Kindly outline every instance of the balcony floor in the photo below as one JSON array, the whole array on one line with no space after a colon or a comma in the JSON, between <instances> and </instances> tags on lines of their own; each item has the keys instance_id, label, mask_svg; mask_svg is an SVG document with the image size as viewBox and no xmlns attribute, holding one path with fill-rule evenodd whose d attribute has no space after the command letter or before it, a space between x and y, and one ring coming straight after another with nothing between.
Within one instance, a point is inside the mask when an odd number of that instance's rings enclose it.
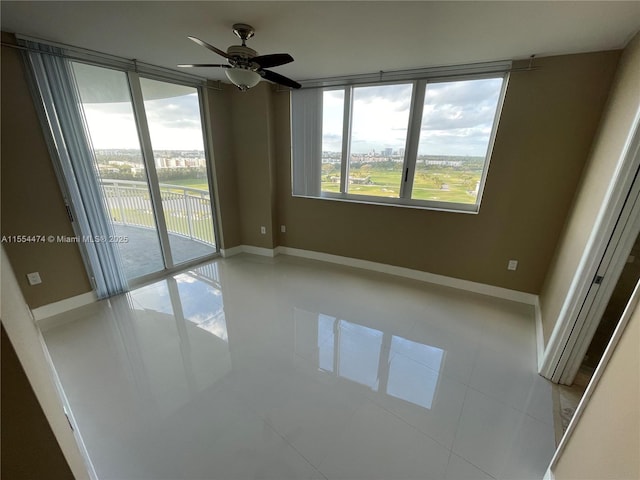
<instances>
[{"instance_id":1,"label":"balcony floor","mask_svg":"<svg viewBox=\"0 0 640 480\"><path fill-rule=\"evenodd\" d=\"M121 244L120 250L127 278L131 279L159 271L164 268L159 242L156 231L147 228L124 225L115 225L115 234L119 237L125 237L129 240ZM210 255L216 252L216 247L178 235L169 233L169 239L175 265L198 258Z\"/></svg>"}]
</instances>

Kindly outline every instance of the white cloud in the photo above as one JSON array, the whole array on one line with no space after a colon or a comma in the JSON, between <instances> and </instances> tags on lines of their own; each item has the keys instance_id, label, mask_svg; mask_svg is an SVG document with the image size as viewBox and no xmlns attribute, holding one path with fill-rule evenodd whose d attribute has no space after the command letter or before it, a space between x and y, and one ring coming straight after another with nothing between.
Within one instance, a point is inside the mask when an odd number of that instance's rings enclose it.
<instances>
[{"instance_id":1,"label":"white cloud","mask_svg":"<svg viewBox=\"0 0 640 480\"><path fill-rule=\"evenodd\" d=\"M419 154L436 155L460 155L481 156L485 155L502 82L502 78L492 78L441 83L430 83L425 94L425 101L419 146ZM352 127L352 152L356 153L380 150L386 147L401 148L405 146L411 94L411 84L354 88L354 105ZM342 91L325 92L323 142L323 150L341 151L341 139L343 107Z\"/></svg>"}]
</instances>

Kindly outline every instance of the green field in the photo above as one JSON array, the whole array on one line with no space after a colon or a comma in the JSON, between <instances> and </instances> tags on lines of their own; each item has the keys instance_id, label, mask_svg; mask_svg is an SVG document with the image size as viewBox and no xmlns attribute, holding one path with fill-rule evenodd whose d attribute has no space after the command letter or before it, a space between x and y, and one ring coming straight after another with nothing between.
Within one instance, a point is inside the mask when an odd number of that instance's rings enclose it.
<instances>
[{"instance_id":1,"label":"green field","mask_svg":"<svg viewBox=\"0 0 640 480\"><path fill-rule=\"evenodd\" d=\"M481 177L482 171L482 164L475 159L464 162L459 166L425 165L419 161L416 169L412 194L412 199L472 204L476 201L475 188ZM402 164L398 162L383 162L385 163L359 164L353 163L350 167L350 177L352 181L348 187L348 193L352 195L362 195L398 198L402 179ZM332 164L324 163L322 167L322 177L321 188L323 192L339 192L339 179L340 175L339 164ZM367 180L367 184L358 184L358 179Z\"/></svg>"},{"instance_id":2,"label":"green field","mask_svg":"<svg viewBox=\"0 0 640 480\"><path fill-rule=\"evenodd\" d=\"M189 179L176 179L161 181L160 184L172 185L176 185L188 187L203 190L208 192L208 183L206 179L198 178L193 178Z\"/></svg>"}]
</instances>

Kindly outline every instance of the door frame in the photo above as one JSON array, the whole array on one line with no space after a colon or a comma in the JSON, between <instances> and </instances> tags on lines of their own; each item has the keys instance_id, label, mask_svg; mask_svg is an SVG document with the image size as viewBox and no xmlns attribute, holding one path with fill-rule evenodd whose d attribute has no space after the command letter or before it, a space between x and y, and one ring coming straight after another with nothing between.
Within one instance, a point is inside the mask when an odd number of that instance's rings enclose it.
<instances>
[{"instance_id":1,"label":"door frame","mask_svg":"<svg viewBox=\"0 0 640 480\"><path fill-rule=\"evenodd\" d=\"M621 318L606 348L602 358L596 369L592 378L588 385L564 434L551 460L544 479L553 479L553 472L580 420L586 409L588 404L596 389L599 382L605 371L606 367L616 348L632 315L638 307L640 300L640 281L638 281L621 317Z\"/></svg>"},{"instance_id":2,"label":"door frame","mask_svg":"<svg viewBox=\"0 0 640 480\"><path fill-rule=\"evenodd\" d=\"M572 384L591 342L600 323L605 310L614 291L626 262L640 231L640 180L637 173L633 186L597 272L597 276L602 279L600 284L593 282L578 319L578 324L583 323L579 331L573 333L570 339L553 376L553 380L566 385ZM593 289L595 294L590 294Z\"/></svg>"},{"instance_id":3,"label":"door frame","mask_svg":"<svg viewBox=\"0 0 640 480\"><path fill-rule=\"evenodd\" d=\"M150 193L150 198L153 209L157 233L164 267L163 271L174 267L173 255L171 250L165 215L155 161L141 86L140 76L137 72L125 71L130 91L132 107L138 135ZM153 272L153 276L159 272Z\"/></svg>"},{"instance_id":4,"label":"door frame","mask_svg":"<svg viewBox=\"0 0 640 480\"><path fill-rule=\"evenodd\" d=\"M639 212L627 201L640 186L640 182L636 175L640 167L640 107L636 112L632 125L594 226L549 341L545 349L539 371L541 375L555 383L561 382L571 384L599 321L603 310L614 288L635 237L632 227L624 229L631 215L640 216ZM594 283L598 276L602 277L601 284ZM630 245L625 255L623 246ZM616 250L617 244L622 246Z\"/></svg>"}]
</instances>

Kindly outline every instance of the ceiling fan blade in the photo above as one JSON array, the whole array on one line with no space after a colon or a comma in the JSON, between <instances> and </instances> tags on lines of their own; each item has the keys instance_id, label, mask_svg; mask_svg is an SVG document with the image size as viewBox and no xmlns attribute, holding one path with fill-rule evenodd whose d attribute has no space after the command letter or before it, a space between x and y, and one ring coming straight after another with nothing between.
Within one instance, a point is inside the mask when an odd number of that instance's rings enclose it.
<instances>
[{"instance_id":1,"label":"ceiling fan blade","mask_svg":"<svg viewBox=\"0 0 640 480\"><path fill-rule=\"evenodd\" d=\"M272 71L266 70L260 70L257 72L267 80L295 89L301 88L301 85L295 81Z\"/></svg>"},{"instance_id":2,"label":"ceiling fan blade","mask_svg":"<svg viewBox=\"0 0 640 480\"><path fill-rule=\"evenodd\" d=\"M226 53L226 52L215 47L197 38L192 36L188 36L188 38L199 45L212 51L226 58L231 59L232 57Z\"/></svg>"},{"instance_id":3,"label":"ceiling fan blade","mask_svg":"<svg viewBox=\"0 0 640 480\"><path fill-rule=\"evenodd\" d=\"M251 58L251 61L256 63L262 68L266 68L278 66L293 62L294 60L292 56L286 53L280 53L276 54L263 55Z\"/></svg>"},{"instance_id":4,"label":"ceiling fan blade","mask_svg":"<svg viewBox=\"0 0 640 480\"><path fill-rule=\"evenodd\" d=\"M231 68L231 66L226 64L179 64L176 66L181 68L202 67L214 67L227 68Z\"/></svg>"}]
</instances>

